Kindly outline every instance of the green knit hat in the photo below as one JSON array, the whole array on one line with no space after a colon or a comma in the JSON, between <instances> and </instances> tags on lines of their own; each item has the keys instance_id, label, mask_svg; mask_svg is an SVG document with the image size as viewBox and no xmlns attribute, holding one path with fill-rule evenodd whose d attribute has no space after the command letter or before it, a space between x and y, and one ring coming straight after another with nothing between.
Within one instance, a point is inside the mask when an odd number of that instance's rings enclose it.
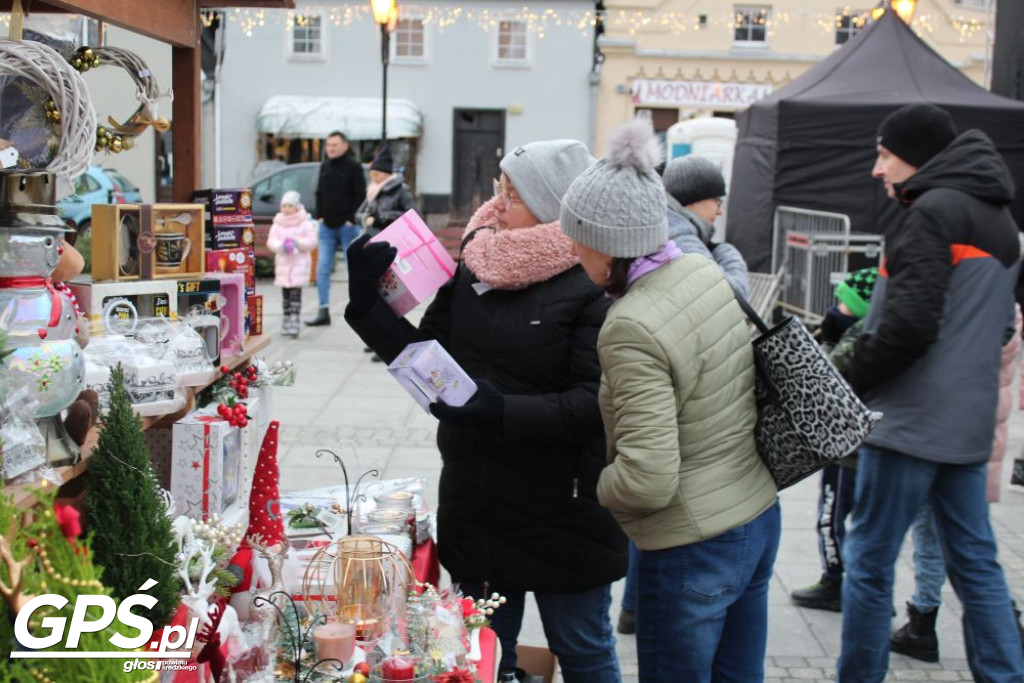
<instances>
[{"instance_id":1,"label":"green knit hat","mask_svg":"<svg viewBox=\"0 0 1024 683\"><path fill-rule=\"evenodd\" d=\"M861 318L867 313L871 297L878 274L878 270L875 266L850 272L844 280L837 285L835 295L838 300L847 306L853 316Z\"/></svg>"}]
</instances>

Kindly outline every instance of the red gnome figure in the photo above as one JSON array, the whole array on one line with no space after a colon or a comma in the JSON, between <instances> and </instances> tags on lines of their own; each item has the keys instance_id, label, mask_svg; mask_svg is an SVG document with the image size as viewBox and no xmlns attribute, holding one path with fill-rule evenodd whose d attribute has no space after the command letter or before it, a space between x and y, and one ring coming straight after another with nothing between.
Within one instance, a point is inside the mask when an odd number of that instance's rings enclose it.
<instances>
[{"instance_id":1,"label":"red gnome figure","mask_svg":"<svg viewBox=\"0 0 1024 683\"><path fill-rule=\"evenodd\" d=\"M254 552L247 539L255 535L260 535L267 546L284 543L285 537L279 499L279 472L277 460L279 421L272 421L269 425L260 450L249 501L249 525L242 543L232 558L227 569L238 577L239 581L232 589L231 605L238 613L240 621L247 622L252 598L252 593L271 584L271 576L264 560L258 567L254 561Z\"/></svg>"}]
</instances>

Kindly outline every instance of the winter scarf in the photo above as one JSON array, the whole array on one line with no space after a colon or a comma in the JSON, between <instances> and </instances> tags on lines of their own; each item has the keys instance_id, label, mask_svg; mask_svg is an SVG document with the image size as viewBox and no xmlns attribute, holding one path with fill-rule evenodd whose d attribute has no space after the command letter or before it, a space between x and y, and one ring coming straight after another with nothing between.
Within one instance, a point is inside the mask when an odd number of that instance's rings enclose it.
<instances>
[{"instance_id":1,"label":"winter scarf","mask_svg":"<svg viewBox=\"0 0 1024 683\"><path fill-rule=\"evenodd\" d=\"M631 286L639 278L680 257L683 253L672 240L668 241L654 253L633 259L627 274L627 286ZM621 297L608 293L609 298L616 299Z\"/></svg>"},{"instance_id":2,"label":"winter scarf","mask_svg":"<svg viewBox=\"0 0 1024 683\"><path fill-rule=\"evenodd\" d=\"M575 266L580 261L572 252L572 241L560 229L558 221L551 223L510 230L500 230L496 229L496 200L492 199L482 205L472 217L463 234L463 240L472 233L476 233L463 250L462 257L467 266L477 279L495 289L504 290L520 290L536 283L545 281Z\"/></svg>"},{"instance_id":3,"label":"winter scarf","mask_svg":"<svg viewBox=\"0 0 1024 683\"><path fill-rule=\"evenodd\" d=\"M374 202L381 191L390 180L395 177L393 173L381 183L376 183L372 182L367 185L366 194L366 201L370 203Z\"/></svg>"},{"instance_id":4,"label":"winter scarf","mask_svg":"<svg viewBox=\"0 0 1024 683\"><path fill-rule=\"evenodd\" d=\"M305 208L300 206L300 210L291 215L287 215L282 212L276 214L273 222L278 225L284 228L295 228L300 226L305 222L311 220L309 215Z\"/></svg>"}]
</instances>

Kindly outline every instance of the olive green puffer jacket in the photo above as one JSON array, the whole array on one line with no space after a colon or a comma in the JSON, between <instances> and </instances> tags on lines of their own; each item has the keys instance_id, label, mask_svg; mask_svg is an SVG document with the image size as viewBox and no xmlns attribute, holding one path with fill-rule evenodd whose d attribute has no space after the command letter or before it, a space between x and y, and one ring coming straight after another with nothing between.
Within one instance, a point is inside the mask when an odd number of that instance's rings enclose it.
<instances>
[{"instance_id":1,"label":"olive green puffer jacket","mask_svg":"<svg viewBox=\"0 0 1024 683\"><path fill-rule=\"evenodd\" d=\"M694 255L685 255L639 278L611 308L597 341L602 373L600 401L607 439L609 465L602 471L597 490L599 502L610 509L629 537L643 550L655 550L700 542L753 520L775 502L777 491L770 474L756 452L754 430L756 418L753 354L746 321L732 291L713 261Z\"/></svg>"}]
</instances>

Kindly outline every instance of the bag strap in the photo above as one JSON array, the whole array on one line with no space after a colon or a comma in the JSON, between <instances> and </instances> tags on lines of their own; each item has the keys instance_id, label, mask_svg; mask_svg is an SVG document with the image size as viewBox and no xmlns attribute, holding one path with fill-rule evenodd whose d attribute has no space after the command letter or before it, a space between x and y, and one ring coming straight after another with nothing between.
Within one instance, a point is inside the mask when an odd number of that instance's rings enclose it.
<instances>
[{"instance_id":1,"label":"bag strap","mask_svg":"<svg viewBox=\"0 0 1024 683\"><path fill-rule=\"evenodd\" d=\"M749 303L735 287L730 284L738 303L750 322L755 325L762 335L767 335L770 331L769 327L754 310Z\"/></svg>"}]
</instances>

